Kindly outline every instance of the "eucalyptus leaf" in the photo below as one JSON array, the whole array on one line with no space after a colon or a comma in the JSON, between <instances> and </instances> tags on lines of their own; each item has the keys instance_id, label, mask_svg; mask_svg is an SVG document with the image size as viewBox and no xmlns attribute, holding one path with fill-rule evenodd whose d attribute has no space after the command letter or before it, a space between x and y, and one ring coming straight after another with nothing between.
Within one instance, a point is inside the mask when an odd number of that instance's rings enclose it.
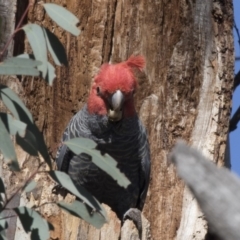
<instances>
[{"instance_id":1,"label":"eucalyptus leaf","mask_svg":"<svg viewBox=\"0 0 240 240\"><path fill-rule=\"evenodd\" d=\"M17 55L19 56L9 58L3 62L11 63L17 66L25 66L26 64L26 67L31 68L36 67L42 64L41 62L30 58L24 57L26 55L22 54L21 55Z\"/></svg>"},{"instance_id":2,"label":"eucalyptus leaf","mask_svg":"<svg viewBox=\"0 0 240 240\"><path fill-rule=\"evenodd\" d=\"M55 69L51 63L47 62L47 73L44 79L48 82L51 87L54 79L56 78ZM35 59L33 55L29 54L25 54L27 53L17 56L23 58Z\"/></svg>"},{"instance_id":3,"label":"eucalyptus leaf","mask_svg":"<svg viewBox=\"0 0 240 240\"><path fill-rule=\"evenodd\" d=\"M4 183L1 177L0 178L0 193L4 193L5 195L5 188Z\"/></svg>"},{"instance_id":4,"label":"eucalyptus leaf","mask_svg":"<svg viewBox=\"0 0 240 240\"><path fill-rule=\"evenodd\" d=\"M25 53L18 55L17 58L24 59L22 58L27 59L31 59L35 60L34 55L32 54Z\"/></svg>"},{"instance_id":5,"label":"eucalyptus leaf","mask_svg":"<svg viewBox=\"0 0 240 240\"><path fill-rule=\"evenodd\" d=\"M64 47L56 35L55 35L46 28L43 28L45 37L46 39L47 47L56 65L60 65L59 66L63 64L67 66L68 64L66 52Z\"/></svg>"},{"instance_id":6,"label":"eucalyptus leaf","mask_svg":"<svg viewBox=\"0 0 240 240\"><path fill-rule=\"evenodd\" d=\"M39 130L35 124L30 124L29 122L27 130L29 130L32 134L36 140L36 142L31 146L36 147L36 149L41 155L43 157L45 161L48 165L50 169L52 169L52 165L51 160L49 156L47 147L45 143L45 141L43 135Z\"/></svg>"},{"instance_id":7,"label":"eucalyptus leaf","mask_svg":"<svg viewBox=\"0 0 240 240\"><path fill-rule=\"evenodd\" d=\"M31 192L37 185L37 183L33 180L31 181L30 181L24 189L25 192Z\"/></svg>"},{"instance_id":8,"label":"eucalyptus leaf","mask_svg":"<svg viewBox=\"0 0 240 240\"><path fill-rule=\"evenodd\" d=\"M97 212L95 212L88 208L85 204L77 200L71 203L67 203L63 201L61 201L57 203L59 207L60 207L71 214L77 217L79 217L81 218L95 227L99 229L103 226L103 224L107 223L107 220L101 215Z\"/></svg>"},{"instance_id":9,"label":"eucalyptus leaf","mask_svg":"<svg viewBox=\"0 0 240 240\"><path fill-rule=\"evenodd\" d=\"M79 21L79 19L69 11L62 7L56 4L50 3L45 3L47 4L43 4L43 6L45 9L50 18L56 22L60 27L76 36L77 36L80 34L80 30L76 27L76 25Z\"/></svg>"},{"instance_id":10,"label":"eucalyptus leaf","mask_svg":"<svg viewBox=\"0 0 240 240\"><path fill-rule=\"evenodd\" d=\"M82 153L86 153L90 155L94 164L100 168L108 174L115 180L117 181L118 185L119 185L126 188L130 183L130 182L124 174L117 167L117 162L110 155L106 154L102 155L100 151L96 150L97 144L92 140L85 138L73 138L68 141L64 142L69 148L72 151L77 155L81 154Z\"/></svg>"},{"instance_id":11,"label":"eucalyptus leaf","mask_svg":"<svg viewBox=\"0 0 240 240\"><path fill-rule=\"evenodd\" d=\"M4 219L3 215L0 215L0 240L7 240L6 233L6 231L5 231L8 227L8 223L6 219Z\"/></svg>"},{"instance_id":12,"label":"eucalyptus leaf","mask_svg":"<svg viewBox=\"0 0 240 240\"><path fill-rule=\"evenodd\" d=\"M29 111L18 96L9 88L4 85L0 85L0 96L7 108L8 108L15 118L27 124L26 135L23 139L20 139L20 137L18 134L16 135L17 139L17 143L27 152L36 156L38 155L37 150L41 155L52 170L52 166L51 162L45 142L43 136L35 124L34 124L31 113Z\"/></svg>"},{"instance_id":13,"label":"eucalyptus leaf","mask_svg":"<svg viewBox=\"0 0 240 240\"><path fill-rule=\"evenodd\" d=\"M47 73L47 50L46 41L44 35L43 28L40 26L36 24L27 24L22 28L25 32L27 36L29 42L32 48L34 55L35 59L40 61L43 63L42 64L38 66L38 70L41 71L43 77L45 78Z\"/></svg>"},{"instance_id":14,"label":"eucalyptus leaf","mask_svg":"<svg viewBox=\"0 0 240 240\"><path fill-rule=\"evenodd\" d=\"M4 183L1 177L0 178L0 213L2 209L2 207L3 205L6 199L5 200L6 196L6 195Z\"/></svg>"},{"instance_id":15,"label":"eucalyptus leaf","mask_svg":"<svg viewBox=\"0 0 240 240\"><path fill-rule=\"evenodd\" d=\"M11 89L4 85L0 84L0 96L5 105L13 115L15 118L24 122L27 123L26 121L34 122L33 121L32 116L31 114L22 101Z\"/></svg>"},{"instance_id":16,"label":"eucalyptus leaf","mask_svg":"<svg viewBox=\"0 0 240 240\"><path fill-rule=\"evenodd\" d=\"M49 229L50 231L49 227L48 222L38 213L32 209L25 207L20 207L12 209L15 211L19 218L26 233L31 232L31 239L34 240L47 240L50 238Z\"/></svg>"},{"instance_id":17,"label":"eucalyptus leaf","mask_svg":"<svg viewBox=\"0 0 240 240\"><path fill-rule=\"evenodd\" d=\"M2 120L4 124L10 135L16 135L17 132L21 137L24 137L26 132L26 124L18 120L13 118L12 115L5 113L0 112L0 117Z\"/></svg>"},{"instance_id":18,"label":"eucalyptus leaf","mask_svg":"<svg viewBox=\"0 0 240 240\"><path fill-rule=\"evenodd\" d=\"M0 215L0 232L8 228L8 223L6 219L5 218L4 220L2 215Z\"/></svg>"},{"instance_id":19,"label":"eucalyptus leaf","mask_svg":"<svg viewBox=\"0 0 240 240\"><path fill-rule=\"evenodd\" d=\"M33 156L38 156L38 143L36 138L32 132L27 129L24 137L20 137L17 133L16 138L16 143L26 152Z\"/></svg>"},{"instance_id":20,"label":"eucalyptus leaf","mask_svg":"<svg viewBox=\"0 0 240 240\"><path fill-rule=\"evenodd\" d=\"M8 240L6 236L6 230L4 230L0 232L0 240Z\"/></svg>"},{"instance_id":21,"label":"eucalyptus leaf","mask_svg":"<svg viewBox=\"0 0 240 240\"><path fill-rule=\"evenodd\" d=\"M11 170L15 171L19 171L20 170L18 162L14 147L9 134L3 122L0 117L0 149L6 162L9 166Z\"/></svg>"},{"instance_id":22,"label":"eucalyptus leaf","mask_svg":"<svg viewBox=\"0 0 240 240\"><path fill-rule=\"evenodd\" d=\"M102 216L104 216L105 219L107 219L107 215L105 210L97 200L97 199L92 196L86 189L80 186L76 187L73 182L71 178L66 173L59 171L50 171L49 174L53 179L54 180L63 187L73 194L79 198L84 202L90 207L93 209L95 209L100 212Z\"/></svg>"},{"instance_id":23,"label":"eucalyptus leaf","mask_svg":"<svg viewBox=\"0 0 240 240\"><path fill-rule=\"evenodd\" d=\"M53 80L54 80L56 76L55 71L55 69L52 64L48 62L47 65L48 69L47 74L45 78L46 82L47 81L50 86L52 86Z\"/></svg>"},{"instance_id":24,"label":"eucalyptus leaf","mask_svg":"<svg viewBox=\"0 0 240 240\"><path fill-rule=\"evenodd\" d=\"M13 74L17 75L21 75L38 76L40 74L36 67L41 65L41 62L30 59L21 59L17 57L13 57L11 58L10 58L1 63L0 64L0 75L13 75Z\"/></svg>"}]
</instances>

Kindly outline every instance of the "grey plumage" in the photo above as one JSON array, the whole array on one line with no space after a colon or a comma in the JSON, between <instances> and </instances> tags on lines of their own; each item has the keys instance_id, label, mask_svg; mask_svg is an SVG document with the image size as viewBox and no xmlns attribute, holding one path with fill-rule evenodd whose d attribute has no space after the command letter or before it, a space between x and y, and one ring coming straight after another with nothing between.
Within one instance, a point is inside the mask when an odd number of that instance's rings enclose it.
<instances>
[{"instance_id":1,"label":"grey plumage","mask_svg":"<svg viewBox=\"0 0 240 240\"><path fill-rule=\"evenodd\" d=\"M87 104L70 121L62 137L62 141L77 137L84 137L89 138L98 143L99 150L107 153L113 157L118 163L119 169L127 176L131 183L127 189L121 187L106 173L94 165L91 161L91 157L84 153L77 156L72 153L65 145L61 145L58 151L56 159L57 165L59 170L67 172L70 176L76 185L82 185L100 201L105 203L111 207L117 214L121 220L125 212L131 208L137 208L142 210L148 189L150 174L150 154L146 130L139 119L137 115L128 118L124 118L118 122L113 122L109 121L107 116L103 116L95 114L90 114L87 109Z\"/></svg>"}]
</instances>

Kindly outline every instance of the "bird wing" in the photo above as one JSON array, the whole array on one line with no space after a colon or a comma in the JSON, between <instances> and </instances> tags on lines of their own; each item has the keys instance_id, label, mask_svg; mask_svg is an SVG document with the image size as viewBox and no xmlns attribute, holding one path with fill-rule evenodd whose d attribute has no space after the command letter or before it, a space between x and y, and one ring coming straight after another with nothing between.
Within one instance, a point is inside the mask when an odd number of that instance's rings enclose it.
<instances>
[{"instance_id":1,"label":"bird wing","mask_svg":"<svg viewBox=\"0 0 240 240\"><path fill-rule=\"evenodd\" d=\"M76 137L84 137L87 135L85 134L84 133L84 126L80 126L82 122L81 120L83 117L85 109L82 109L71 119L65 130L63 134L61 146L59 148L56 155L56 161L58 169L65 172L68 172L69 165L69 161L73 158L74 154L73 153L63 142Z\"/></svg>"},{"instance_id":2,"label":"bird wing","mask_svg":"<svg viewBox=\"0 0 240 240\"><path fill-rule=\"evenodd\" d=\"M141 210L143 208L147 193L150 180L150 167L151 169L150 153L149 144L147 138L147 134L145 129L143 126L143 132L142 143L140 144L141 148L141 153L142 157L141 164L141 181L140 192L140 196L137 207Z\"/></svg>"},{"instance_id":3,"label":"bird wing","mask_svg":"<svg viewBox=\"0 0 240 240\"><path fill-rule=\"evenodd\" d=\"M58 150L56 157L56 161L57 167L58 169L64 172L67 172L68 171L69 161L73 155L73 154L65 144L62 144Z\"/></svg>"}]
</instances>

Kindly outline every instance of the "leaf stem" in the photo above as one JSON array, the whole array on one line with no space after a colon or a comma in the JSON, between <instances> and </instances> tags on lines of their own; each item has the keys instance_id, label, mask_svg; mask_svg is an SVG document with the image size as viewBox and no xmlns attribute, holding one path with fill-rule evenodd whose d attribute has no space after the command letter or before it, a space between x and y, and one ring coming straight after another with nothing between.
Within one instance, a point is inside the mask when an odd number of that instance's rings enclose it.
<instances>
[{"instance_id":1,"label":"leaf stem","mask_svg":"<svg viewBox=\"0 0 240 240\"><path fill-rule=\"evenodd\" d=\"M14 217L17 217L17 215L12 215L8 216L2 217L1 216L0 221L6 219ZM12 209L11 208L11 210L12 210Z\"/></svg>"},{"instance_id":2,"label":"leaf stem","mask_svg":"<svg viewBox=\"0 0 240 240\"><path fill-rule=\"evenodd\" d=\"M33 178L38 172L39 174L39 169L44 163L45 165L45 162L41 162L43 163L40 163L37 169L30 175L26 181L23 186L19 187L12 195L9 199L6 200L1 210L2 211L6 209L6 207L9 203L20 191L24 189L27 185Z\"/></svg>"},{"instance_id":3,"label":"leaf stem","mask_svg":"<svg viewBox=\"0 0 240 240\"><path fill-rule=\"evenodd\" d=\"M55 204L55 205L58 203L54 202L47 202L43 203L37 206L33 206L32 208L36 210L37 209L39 209L45 205L51 204Z\"/></svg>"}]
</instances>

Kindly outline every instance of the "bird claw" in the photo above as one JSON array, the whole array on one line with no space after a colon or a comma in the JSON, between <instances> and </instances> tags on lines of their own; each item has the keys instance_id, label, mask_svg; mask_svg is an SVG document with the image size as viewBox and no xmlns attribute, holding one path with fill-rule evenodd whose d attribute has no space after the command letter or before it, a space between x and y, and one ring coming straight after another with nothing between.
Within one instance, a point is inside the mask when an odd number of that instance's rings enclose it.
<instances>
[{"instance_id":1,"label":"bird claw","mask_svg":"<svg viewBox=\"0 0 240 240\"><path fill-rule=\"evenodd\" d=\"M142 230L142 222L141 211L139 209L135 208L131 208L124 214L123 218L123 222L127 220L127 219L132 220L138 230L140 238L141 240Z\"/></svg>"}]
</instances>

